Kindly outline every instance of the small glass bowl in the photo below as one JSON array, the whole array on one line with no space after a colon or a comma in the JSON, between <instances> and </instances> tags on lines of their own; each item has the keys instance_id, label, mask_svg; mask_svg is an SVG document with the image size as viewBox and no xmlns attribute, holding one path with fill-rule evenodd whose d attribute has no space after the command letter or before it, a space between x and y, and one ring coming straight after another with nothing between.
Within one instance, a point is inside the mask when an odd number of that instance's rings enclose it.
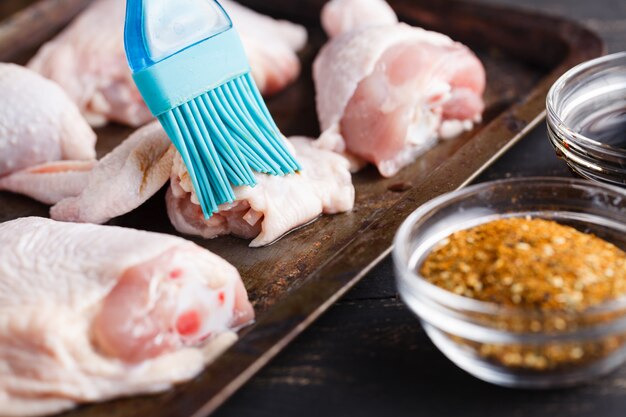
<instances>
[{"instance_id":1,"label":"small glass bowl","mask_svg":"<svg viewBox=\"0 0 626 417\"><path fill-rule=\"evenodd\" d=\"M626 189L576 179L546 178L526 178L505 180L480 184L436 198L418 209L402 225L395 238L393 254L398 289L403 300L420 319L426 332L438 348L458 366L480 379L503 386L530 388L552 388L578 384L613 370L626 360L626 299L621 299L575 314L506 307L457 295L433 285L419 275L419 267L435 245L455 232L498 219L514 217L531 217L552 220L598 236L626 250Z\"/></svg>"},{"instance_id":2,"label":"small glass bowl","mask_svg":"<svg viewBox=\"0 0 626 417\"><path fill-rule=\"evenodd\" d=\"M558 155L563 158L574 172L582 177L596 181L626 186L626 52L621 52L589 61L575 67L563 75L552 87L547 96L547 121L549 138Z\"/></svg>"}]
</instances>

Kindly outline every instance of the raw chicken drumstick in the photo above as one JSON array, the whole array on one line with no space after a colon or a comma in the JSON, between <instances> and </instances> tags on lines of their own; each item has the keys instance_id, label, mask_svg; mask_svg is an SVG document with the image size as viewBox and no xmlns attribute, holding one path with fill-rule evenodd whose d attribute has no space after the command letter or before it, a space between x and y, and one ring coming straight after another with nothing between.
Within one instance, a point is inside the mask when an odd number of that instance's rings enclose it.
<instances>
[{"instance_id":1,"label":"raw chicken drumstick","mask_svg":"<svg viewBox=\"0 0 626 417\"><path fill-rule=\"evenodd\" d=\"M59 35L43 46L29 63L29 67L60 84L77 104L93 126L102 125L112 121L132 126L139 126L153 119L132 80L124 52L123 33L126 1L122 0L96 0ZM300 64L296 52L306 44L307 34L304 27L285 21L280 21L257 13L233 2L226 0L221 2L228 12L241 38L252 68L252 74L262 93L267 94L276 93L292 82L300 74Z\"/></svg>"},{"instance_id":2,"label":"raw chicken drumstick","mask_svg":"<svg viewBox=\"0 0 626 417\"><path fill-rule=\"evenodd\" d=\"M0 177L42 163L67 159L86 160L95 159L95 148L96 136L81 115L76 106L59 86L36 73L23 67L14 64L0 63Z\"/></svg>"},{"instance_id":3,"label":"raw chicken drumstick","mask_svg":"<svg viewBox=\"0 0 626 417\"><path fill-rule=\"evenodd\" d=\"M236 337L232 330L250 322L254 313L237 270L221 258L185 240L171 236L114 227L62 223L40 218L24 218L0 224L0 374L0 416L32 416L52 414L74 407L77 403L101 401L121 396L160 392L196 376L210 360L223 351Z\"/></svg>"},{"instance_id":4,"label":"raw chicken drumstick","mask_svg":"<svg viewBox=\"0 0 626 417\"><path fill-rule=\"evenodd\" d=\"M438 138L452 137L472 128L481 118L484 107L482 98L485 88L485 71L480 61L468 48L444 35L409 26L403 23L379 24L378 20L368 25L365 20L360 20L359 28L333 38L321 51L314 64L314 75L318 115L322 132L318 146L355 156L376 165L382 176L391 177L434 145ZM340 12L364 15L363 10L350 9L362 3L336 0L326 7L343 2ZM340 30L334 21L326 20L323 26ZM323 17L327 19L339 19L327 11ZM380 0L368 0L368 4L380 5Z\"/></svg>"}]
</instances>

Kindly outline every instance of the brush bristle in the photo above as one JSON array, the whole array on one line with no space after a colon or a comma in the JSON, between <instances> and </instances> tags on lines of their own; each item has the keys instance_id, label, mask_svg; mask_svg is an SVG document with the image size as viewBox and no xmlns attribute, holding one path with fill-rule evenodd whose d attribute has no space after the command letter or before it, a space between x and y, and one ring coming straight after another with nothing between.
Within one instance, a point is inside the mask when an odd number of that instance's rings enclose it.
<instances>
[{"instance_id":1,"label":"brush bristle","mask_svg":"<svg viewBox=\"0 0 626 417\"><path fill-rule=\"evenodd\" d=\"M218 211L218 205L235 201L233 186L255 186L256 181L253 171L274 175L286 175L301 170L300 166L287 149L283 140L254 82L249 73L232 80L158 117L166 132L180 153L187 168L199 201L207 218Z\"/></svg>"}]
</instances>

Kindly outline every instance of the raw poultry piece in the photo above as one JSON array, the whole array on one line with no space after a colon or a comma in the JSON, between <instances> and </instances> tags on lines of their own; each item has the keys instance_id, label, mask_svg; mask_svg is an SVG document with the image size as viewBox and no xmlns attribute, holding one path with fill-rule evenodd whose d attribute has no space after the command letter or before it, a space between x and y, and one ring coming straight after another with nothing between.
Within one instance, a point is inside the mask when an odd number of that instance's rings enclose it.
<instances>
[{"instance_id":1,"label":"raw poultry piece","mask_svg":"<svg viewBox=\"0 0 626 417\"><path fill-rule=\"evenodd\" d=\"M313 146L313 140L292 137L289 141L304 169L301 173L280 177L257 174L258 185L254 188L240 187L235 190L237 202L220 206L221 211L208 220L204 219L182 160L175 151L158 122L153 122L137 131L90 169L86 164L84 173L76 171L80 163L75 161L42 166L7 177L6 183L0 180L0 187L25 194L50 204L60 200L50 211L52 219L71 222L100 224L134 210L150 198L171 178L171 186L167 196L168 215L179 232L211 238L229 234L252 240L251 246L261 246L271 243L293 229L305 224L324 213L330 214L348 211L353 208L355 191L351 181L348 162L343 156Z\"/></svg>"},{"instance_id":2,"label":"raw poultry piece","mask_svg":"<svg viewBox=\"0 0 626 417\"><path fill-rule=\"evenodd\" d=\"M198 374L207 362L224 350L237 336L231 331L251 321L254 313L237 270L224 260L192 243L176 237L122 228L64 223L38 218L24 218L0 224L0 377L0 416L34 416L56 413L73 407L78 403L108 400L115 397L163 391Z\"/></svg>"},{"instance_id":3,"label":"raw poultry piece","mask_svg":"<svg viewBox=\"0 0 626 417\"><path fill-rule=\"evenodd\" d=\"M75 159L86 160L95 158L95 148L96 136L83 118L75 105L58 85L23 67L14 64L0 63L0 177L41 163L66 159Z\"/></svg>"},{"instance_id":4,"label":"raw poultry piece","mask_svg":"<svg viewBox=\"0 0 626 417\"><path fill-rule=\"evenodd\" d=\"M398 22L398 18L393 10L385 0L331 0L324 5L321 16L322 24L325 31L330 38L355 30L370 26L394 24Z\"/></svg>"},{"instance_id":5,"label":"raw poultry piece","mask_svg":"<svg viewBox=\"0 0 626 417\"><path fill-rule=\"evenodd\" d=\"M38 52L28 64L30 68L55 81L69 94L93 126L105 125L108 120L136 126L146 123L152 117L133 82L124 51L123 30L126 2L122 0L96 0L83 12L59 35L42 46Z\"/></svg>"},{"instance_id":6,"label":"raw poultry piece","mask_svg":"<svg viewBox=\"0 0 626 417\"><path fill-rule=\"evenodd\" d=\"M43 46L29 63L29 67L60 84L75 102L93 125L102 125L112 121L133 126L141 126L152 118L132 80L124 52L123 33L126 1L122 0L97 0L58 36ZM276 20L259 14L230 1L222 1L223 5L231 16L249 57L253 75L263 94L275 93L293 81L300 73L300 63L295 52L305 45L307 38L306 30L301 26L289 22Z\"/></svg>"},{"instance_id":7,"label":"raw poultry piece","mask_svg":"<svg viewBox=\"0 0 626 417\"><path fill-rule=\"evenodd\" d=\"M93 160L87 161L58 161L41 164L0 178L0 191L8 191L26 195L45 204L53 205L66 198L78 195L87 186L90 172L97 162Z\"/></svg>"},{"instance_id":8,"label":"raw poultry piece","mask_svg":"<svg viewBox=\"0 0 626 417\"><path fill-rule=\"evenodd\" d=\"M312 141L306 138L290 138L289 143L293 146L296 156L304 169L300 173L283 177L279 177L257 174L258 183L254 188L246 187L235 188L236 203L221 205L220 212L205 220L194 192L187 172L179 155L175 159L170 188L167 195L168 214L175 228L182 233L210 238L230 234L247 239L254 239L249 246L256 247L270 244L288 232L315 219L323 213L330 214L348 211L353 208L355 191L352 184L348 161L340 155L312 146Z\"/></svg>"},{"instance_id":9,"label":"raw poultry piece","mask_svg":"<svg viewBox=\"0 0 626 417\"><path fill-rule=\"evenodd\" d=\"M434 145L438 138L450 138L470 129L481 119L484 106L482 98L486 81L485 71L480 61L468 48L444 35L409 26L402 23L383 25L374 25L352 31L332 39L321 51L314 64L314 77L316 86L318 115L322 131L318 146L353 155L376 165L382 176L391 177Z\"/></svg>"},{"instance_id":10,"label":"raw poultry piece","mask_svg":"<svg viewBox=\"0 0 626 417\"><path fill-rule=\"evenodd\" d=\"M88 174L84 188L74 196L62 200L52 207L50 213L52 218L56 220L75 222L101 224L135 209L145 202L167 183L170 176L175 149L158 122L153 122L136 131L120 145L102 159L98 163Z\"/></svg>"}]
</instances>

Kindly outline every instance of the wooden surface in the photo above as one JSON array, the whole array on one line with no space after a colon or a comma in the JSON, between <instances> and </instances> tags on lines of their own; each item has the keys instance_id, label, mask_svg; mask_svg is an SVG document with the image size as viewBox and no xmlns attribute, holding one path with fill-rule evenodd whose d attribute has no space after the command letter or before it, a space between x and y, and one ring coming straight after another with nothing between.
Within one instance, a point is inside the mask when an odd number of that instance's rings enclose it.
<instances>
[{"instance_id":1,"label":"wooden surface","mask_svg":"<svg viewBox=\"0 0 626 417\"><path fill-rule=\"evenodd\" d=\"M576 389L538 392L513 390L495 387L477 380L455 367L429 341L417 321L397 298L390 261L386 260L233 397L214 415L219 417L276 416L347 416L502 417L622 417L626 415L626 367L610 376ZM523 7L577 19L600 33L607 43L610 52L626 50L626 0L488 0L489 3ZM513 175L544 175L569 176L569 170L556 157L548 142L545 129L542 125L510 151L482 176L479 181L501 178Z\"/></svg>"},{"instance_id":2,"label":"wooden surface","mask_svg":"<svg viewBox=\"0 0 626 417\"><path fill-rule=\"evenodd\" d=\"M483 383L458 370L438 352L425 336L416 320L397 299L389 260L385 261L318 322L276 359L214 415L221 416L351 416L403 415L540 416L550 413L559 416L623 416L626 411L626 371L577 390L553 392L525 392L500 389ZM515 6L520 3L568 16L588 19L591 26L600 29L612 50L624 49L626 30L626 5L624 1L551 0L491 1ZM500 178L511 174L568 175L568 171L554 156L545 136L545 129L540 128L509 153L481 179ZM0 14L10 11L2 1Z\"/></svg>"}]
</instances>

